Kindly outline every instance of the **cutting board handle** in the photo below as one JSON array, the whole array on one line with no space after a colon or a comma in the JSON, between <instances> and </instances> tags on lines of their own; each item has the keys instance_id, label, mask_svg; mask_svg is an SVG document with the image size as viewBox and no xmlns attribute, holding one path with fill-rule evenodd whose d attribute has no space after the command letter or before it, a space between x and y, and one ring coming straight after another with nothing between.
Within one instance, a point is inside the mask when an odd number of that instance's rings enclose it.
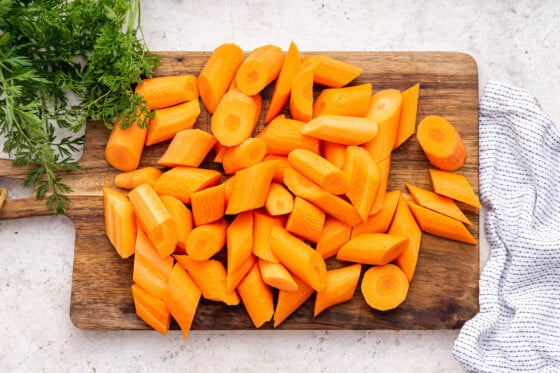
<instances>
[{"instance_id":1,"label":"cutting board handle","mask_svg":"<svg viewBox=\"0 0 560 373\"><path fill-rule=\"evenodd\" d=\"M0 210L0 220L8 219L27 218L25 217L44 216L53 215L54 213L46 208L45 200L38 200L33 197L28 198L18 199L13 200L7 199Z\"/></svg>"}]
</instances>

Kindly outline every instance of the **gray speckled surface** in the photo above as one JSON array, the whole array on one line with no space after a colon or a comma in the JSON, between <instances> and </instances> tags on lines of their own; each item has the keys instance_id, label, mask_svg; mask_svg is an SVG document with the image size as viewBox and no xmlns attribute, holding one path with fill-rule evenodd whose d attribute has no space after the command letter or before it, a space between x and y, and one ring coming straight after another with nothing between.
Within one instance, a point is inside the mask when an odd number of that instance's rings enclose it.
<instances>
[{"instance_id":1,"label":"gray speckled surface","mask_svg":"<svg viewBox=\"0 0 560 373\"><path fill-rule=\"evenodd\" d=\"M330 372L346 371L411 372L443 372L462 371L450 352L458 331L352 331L338 332L316 331L305 332L275 331L223 332L192 331L187 342L183 342L179 332L171 332L166 338L154 332L90 332L74 328L69 319L69 302L75 228L66 216L0 221L0 296L0 371L172 371L203 372L221 370L238 372L257 371L297 371ZM497 79L526 89L537 96L543 108L556 122L560 122L559 90L560 84L560 4L556 1L400 1L392 2L370 1L207 1L143 1L143 28L149 47L154 50L209 50L226 41L236 42L247 50L266 43L274 43L285 49L293 39L301 50L434 50L459 51L471 54L478 62L480 90L489 79ZM31 194L18 183L0 178L0 184L8 185L11 199ZM481 264L485 262L489 251L487 243L481 236Z\"/></svg>"}]
</instances>

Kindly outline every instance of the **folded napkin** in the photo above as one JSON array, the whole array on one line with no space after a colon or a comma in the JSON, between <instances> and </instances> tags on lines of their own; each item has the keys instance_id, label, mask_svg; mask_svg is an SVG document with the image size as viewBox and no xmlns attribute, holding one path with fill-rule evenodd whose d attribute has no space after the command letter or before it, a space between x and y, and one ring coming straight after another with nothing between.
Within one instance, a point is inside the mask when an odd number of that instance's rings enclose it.
<instances>
[{"instance_id":1,"label":"folded napkin","mask_svg":"<svg viewBox=\"0 0 560 373\"><path fill-rule=\"evenodd\" d=\"M487 85L480 100L479 142L480 150L480 198L487 209L484 227L490 246L490 257L482 272L480 280L480 312L463 326L453 348L453 354L467 372L560 372L560 128L542 112L537 100L526 91L491 80Z\"/></svg>"}]
</instances>

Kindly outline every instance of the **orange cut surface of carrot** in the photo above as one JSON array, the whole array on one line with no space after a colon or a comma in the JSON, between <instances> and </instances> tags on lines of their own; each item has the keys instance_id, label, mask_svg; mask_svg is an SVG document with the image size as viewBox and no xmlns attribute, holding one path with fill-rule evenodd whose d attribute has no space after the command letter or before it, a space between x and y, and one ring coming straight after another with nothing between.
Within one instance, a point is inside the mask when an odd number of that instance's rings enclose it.
<instances>
[{"instance_id":1,"label":"orange cut surface of carrot","mask_svg":"<svg viewBox=\"0 0 560 373\"><path fill-rule=\"evenodd\" d=\"M253 50L244 60L237 71L235 79L237 87L240 91L250 96L255 95L262 91L265 87L278 77L284 61L284 55L281 49L277 46L271 44L267 44Z\"/></svg>"},{"instance_id":2,"label":"orange cut surface of carrot","mask_svg":"<svg viewBox=\"0 0 560 373\"><path fill-rule=\"evenodd\" d=\"M293 168L328 192L334 194L340 195L346 193L349 187L345 173L339 168L334 165L320 155L311 151L304 149L295 149L288 154L288 161Z\"/></svg>"},{"instance_id":3,"label":"orange cut surface of carrot","mask_svg":"<svg viewBox=\"0 0 560 373\"><path fill-rule=\"evenodd\" d=\"M408 243L408 237L384 233L368 233L354 237L350 240L339 249L336 258L340 260L373 265L383 265L391 262L399 256L404 250Z\"/></svg>"},{"instance_id":4,"label":"orange cut surface of carrot","mask_svg":"<svg viewBox=\"0 0 560 373\"><path fill-rule=\"evenodd\" d=\"M452 199L438 194L426 189L407 183L406 186L411 196L417 204L456 219L471 226L472 224L462 211Z\"/></svg>"},{"instance_id":5,"label":"orange cut surface of carrot","mask_svg":"<svg viewBox=\"0 0 560 373\"><path fill-rule=\"evenodd\" d=\"M243 279L251 269L257 261L255 256L251 255L245 262L243 262L242 266L236 270L232 270L227 267L226 284L226 292L231 292L235 290Z\"/></svg>"},{"instance_id":6,"label":"orange cut surface of carrot","mask_svg":"<svg viewBox=\"0 0 560 373\"><path fill-rule=\"evenodd\" d=\"M396 308L406 300L409 288L409 283L406 276L399 267L393 264L388 264L369 268L364 274L361 284L361 291L367 304L374 309L382 311L387 311Z\"/></svg>"},{"instance_id":7,"label":"orange cut surface of carrot","mask_svg":"<svg viewBox=\"0 0 560 373\"><path fill-rule=\"evenodd\" d=\"M322 140L333 142L346 145L358 145L366 143L370 141L376 137L378 131L378 127L377 123L367 118L359 117L336 115L322 115L311 120L306 123L301 130L302 134Z\"/></svg>"},{"instance_id":8,"label":"orange cut surface of carrot","mask_svg":"<svg viewBox=\"0 0 560 373\"><path fill-rule=\"evenodd\" d=\"M149 146L161 142L171 139L179 131L193 128L200 114L200 104L198 99L186 102L162 109L157 109L154 116L154 119L150 121L150 127L147 133L146 138L145 145Z\"/></svg>"},{"instance_id":9,"label":"orange cut surface of carrot","mask_svg":"<svg viewBox=\"0 0 560 373\"><path fill-rule=\"evenodd\" d=\"M269 215L275 216L288 214L293 211L294 203L294 196L281 184L274 182L270 186L270 187L265 204L265 208Z\"/></svg>"},{"instance_id":10,"label":"orange cut surface of carrot","mask_svg":"<svg viewBox=\"0 0 560 373\"><path fill-rule=\"evenodd\" d=\"M227 267L229 271L235 271L242 267L252 254L253 242L253 215L252 211L247 211L238 214L229 225L226 232L227 238Z\"/></svg>"},{"instance_id":11,"label":"orange cut surface of carrot","mask_svg":"<svg viewBox=\"0 0 560 373\"><path fill-rule=\"evenodd\" d=\"M213 222L220 219L224 216L226 203L225 200L225 184L218 184L218 185L206 188L191 194L191 204L193 217L195 225L201 225Z\"/></svg>"},{"instance_id":12,"label":"orange cut surface of carrot","mask_svg":"<svg viewBox=\"0 0 560 373\"><path fill-rule=\"evenodd\" d=\"M391 164L391 154L389 156L377 163L379 169L380 175L380 183L376 198L372 207L370 214L374 214L380 211L383 207L387 190L389 180Z\"/></svg>"},{"instance_id":13,"label":"orange cut surface of carrot","mask_svg":"<svg viewBox=\"0 0 560 373\"><path fill-rule=\"evenodd\" d=\"M290 113L293 119L305 122L309 121L313 115L313 71L311 67L307 67L300 70L293 78L289 103Z\"/></svg>"},{"instance_id":14,"label":"orange cut surface of carrot","mask_svg":"<svg viewBox=\"0 0 560 373\"><path fill-rule=\"evenodd\" d=\"M401 193L398 189L385 194L385 198L382 209L376 213L371 215L363 222L354 227L352 231L352 237L354 237L366 233L384 233L388 230L396 210Z\"/></svg>"},{"instance_id":15,"label":"orange cut surface of carrot","mask_svg":"<svg viewBox=\"0 0 560 373\"><path fill-rule=\"evenodd\" d=\"M120 171L130 171L134 170L139 166L148 129L138 127L137 123L133 122L130 127L122 130L119 126L120 121L114 124L106 145L104 154L107 161L112 167Z\"/></svg>"},{"instance_id":16,"label":"orange cut surface of carrot","mask_svg":"<svg viewBox=\"0 0 560 373\"><path fill-rule=\"evenodd\" d=\"M201 291L188 273L182 268L180 264L175 264L171 272L164 300L166 306L175 320L176 320L182 331L183 339L186 340L187 338L198 307L201 295Z\"/></svg>"},{"instance_id":17,"label":"orange cut surface of carrot","mask_svg":"<svg viewBox=\"0 0 560 373\"><path fill-rule=\"evenodd\" d=\"M137 231L136 218L133 206L127 197L118 191L108 187L103 187L103 199L105 232L107 237L118 254L123 258L130 257L135 251L135 246Z\"/></svg>"},{"instance_id":18,"label":"orange cut surface of carrot","mask_svg":"<svg viewBox=\"0 0 560 373\"><path fill-rule=\"evenodd\" d=\"M197 129L188 129L177 132L174 136L166 151L157 162L159 165L168 167L185 166L198 167L217 141L215 137L208 132Z\"/></svg>"},{"instance_id":19,"label":"orange cut surface of carrot","mask_svg":"<svg viewBox=\"0 0 560 373\"><path fill-rule=\"evenodd\" d=\"M114 185L119 188L130 190L141 184L146 183L150 184L152 186L162 173L161 169L151 166L147 166L130 171L122 172L116 175L114 179Z\"/></svg>"},{"instance_id":20,"label":"orange cut surface of carrot","mask_svg":"<svg viewBox=\"0 0 560 373\"><path fill-rule=\"evenodd\" d=\"M263 280L260 272L258 263L256 261L255 263L243 279L238 286L238 292L244 306L256 328L260 328L264 323L272 319L274 312L273 294L270 288Z\"/></svg>"},{"instance_id":21,"label":"orange cut surface of carrot","mask_svg":"<svg viewBox=\"0 0 560 373\"><path fill-rule=\"evenodd\" d=\"M327 216L320 236L316 245L316 251L320 253L326 259L334 255L336 255L341 246L350 240L352 229L352 227L345 223L331 216Z\"/></svg>"},{"instance_id":22,"label":"orange cut surface of carrot","mask_svg":"<svg viewBox=\"0 0 560 373\"><path fill-rule=\"evenodd\" d=\"M166 335L169 329L171 320L171 315L164 302L163 299L158 298L148 293L137 284L133 284L131 288L135 307L136 314L151 327L163 335Z\"/></svg>"},{"instance_id":23,"label":"orange cut surface of carrot","mask_svg":"<svg viewBox=\"0 0 560 373\"><path fill-rule=\"evenodd\" d=\"M348 63L344 61L323 55L310 56L310 62L313 68L313 77L314 83L320 84L327 87L336 88L343 87L358 77L363 70L361 67Z\"/></svg>"},{"instance_id":24,"label":"orange cut surface of carrot","mask_svg":"<svg viewBox=\"0 0 560 373\"><path fill-rule=\"evenodd\" d=\"M187 237L185 251L190 257L196 260L205 260L209 259L221 250L226 245L226 232L228 224L225 219L220 219L216 221L194 227Z\"/></svg>"},{"instance_id":25,"label":"orange cut surface of carrot","mask_svg":"<svg viewBox=\"0 0 560 373\"><path fill-rule=\"evenodd\" d=\"M372 93L372 83L366 83L357 85L338 88L330 88L322 90L316 99L313 105L313 117L330 114L335 115L357 116L359 117L367 115L370 100Z\"/></svg>"},{"instance_id":26,"label":"orange cut surface of carrot","mask_svg":"<svg viewBox=\"0 0 560 373\"><path fill-rule=\"evenodd\" d=\"M325 214L322 210L300 197L295 197L293 208L287 219L285 227L287 231L312 242L317 243L321 236L325 220Z\"/></svg>"},{"instance_id":27,"label":"orange cut surface of carrot","mask_svg":"<svg viewBox=\"0 0 560 373\"><path fill-rule=\"evenodd\" d=\"M468 180L464 175L454 172L450 172L434 169L430 169L429 172L434 192L441 195L448 197L472 207L472 208L477 209L482 207L478 198Z\"/></svg>"},{"instance_id":28,"label":"orange cut surface of carrot","mask_svg":"<svg viewBox=\"0 0 560 373\"><path fill-rule=\"evenodd\" d=\"M272 154L286 156L294 149L307 149L316 153L319 153L320 144L319 139L302 134L302 129L306 123L297 120L284 118L280 117L273 120L260 132L256 135L267 143L267 154Z\"/></svg>"},{"instance_id":29,"label":"orange cut surface of carrot","mask_svg":"<svg viewBox=\"0 0 560 373\"><path fill-rule=\"evenodd\" d=\"M186 203L190 203L191 194L202 189L215 185L220 181L222 175L219 171L207 169L188 167L184 167L178 166L164 172L158 179L154 185L155 191L161 195L171 195Z\"/></svg>"},{"instance_id":30,"label":"orange cut surface of carrot","mask_svg":"<svg viewBox=\"0 0 560 373\"><path fill-rule=\"evenodd\" d=\"M326 141L322 141L321 146L322 144L322 156L338 168L342 169L345 159L346 149L347 145Z\"/></svg>"},{"instance_id":31,"label":"orange cut surface of carrot","mask_svg":"<svg viewBox=\"0 0 560 373\"><path fill-rule=\"evenodd\" d=\"M274 288L280 289L282 290L293 291L297 290L297 284L289 272L282 264L278 263L274 263L259 259L258 261L259 267L261 274L264 283Z\"/></svg>"},{"instance_id":32,"label":"orange cut surface of carrot","mask_svg":"<svg viewBox=\"0 0 560 373\"><path fill-rule=\"evenodd\" d=\"M264 161L255 165L236 172L233 182L231 192L225 213L228 215L256 209L264 206L276 167L276 161Z\"/></svg>"},{"instance_id":33,"label":"orange cut surface of carrot","mask_svg":"<svg viewBox=\"0 0 560 373\"><path fill-rule=\"evenodd\" d=\"M461 136L457 130L448 120L441 116L435 115L431 115L426 117L419 123L416 136L419 144L431 165L439 169L446 171L455 171L461 168L465 164L467 157L466 149Z\"/></svg>"},{"instance_id":34,"label":"orange cut surface of carrot","mask_svg":"<svg viewBox=\"0 0 560 373\"><path fill-rule=\"evenodd\" d=\"M409 138L413 135L416 129L416 124L420 86L419 82L402 92L402 104L398 127L397 136L394 147L394 149L398 148L401 145Z\"/></svg>"},{"instance_id":35,"label":"orange cut surface of carrot","mask_svg":"<svg viewBox=\"0 0 560 373\"><path fill-rule=\"evenodd\" d=\"M314 289L305 282L294 276L293 277L298 289L293 291L280 290L278 293L278 297L273 318L274 320L274 328L278 327L281 324L303 304L314 293Z\"/></svg>"},{"instance_id":36,"label":"orange cut surface of carrot","mask_svg":"<svg viewBox=\"0 0 560 373\"><path fill-rule=\"evenodd\" d=\"M182 251L184 252L186 245L186 240L193 227L193 214L183 202L172 196L163 195L159 197L167 209L170 213L175 224L177 235L177 246L176 250Z\"/></svg>"},{"instance_id":37,"label":"orange cut surface of carrot","mask_svg":"<svg viewBox=\"0 0 560 373\"><path fill-rule=\"evenodd\" d=\"M241 143L241 144L234 146L228 148L223 155L222 164L225 174L230 175L240 170L254 165L262 161L266 154L266 142L260 138L250 137Z\"/></svg>"},{"instance_id":38,"label":"orange cut surface of carrot","mask_svg":"<svg viewBox=\"0 0 560 373\"><path fill-rule=\"evenodd\" d=\"M181 75L174 75L150 78L143 79L141 83L136 86L135 92L141 95L146 101L149 109L161 109L197 99L199 94L197 84L197 76L190 74L185 74Z\"/></svg>"},{"instance_id":39,"label":"orange cut surface of carrot","mask_svg":"<svg viewBox=\"0 0 560 373\"><path fill-rule=\"evenodd\" d=\"M355 264L340 268L327 271L327 286L322 290L317 292L314 307L314 317L316 317L325 310L335 305L347 302L352 300L355 290L358 284L361 272L361 264Z\"/></svg>"}]
</instances>

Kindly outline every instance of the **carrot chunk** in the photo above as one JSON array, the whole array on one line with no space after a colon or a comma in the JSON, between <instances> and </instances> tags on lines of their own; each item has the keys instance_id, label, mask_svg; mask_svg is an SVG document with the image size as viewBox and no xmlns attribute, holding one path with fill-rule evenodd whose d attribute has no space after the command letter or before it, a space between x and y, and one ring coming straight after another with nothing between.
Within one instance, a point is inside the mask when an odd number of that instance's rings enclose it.
<instances>
[{"instance_id":1,"label":"carrot chunk","mask_svg":"<svg viewBox=\"0 0 560 373\"><path fill-rule=\"evenodd\" d=\"M363 70L361 67L351 64L341 60L321 55L320 55L310 57L310 62L313 68L313 79L315 83L334 88L343 87L359 76Z\"/></svg>"},{"instance_id":2,"label":"carrot chunk","mask_svg":"<svg viewBox=\"0 0 560 373\"><path fill-rule=\"evenodd\" d=\"M119 188L130 190L141 184L146 183L150 184L152 186L162 173L162 171L158 168L149 166L140 168L130 171L122 172L116 175L114 181L114 185Z\"/></svg>"},{"instance_id":3,"label":"carrot chunk","mask_svg":"<svg viewBox=\"0 0 560 373\"><path fill-rule=\"evenodd\" d=\"M349 86L340 88L330 88L322 90L316 99L313 106L313 117L330 114L332 115L363 116L367 115L370 100L372 93L372 83L366 83L353 86Z\"/></svg>"},{"instance_id":4,"label":"carrot chunk","mask_svg":"<svg viewBox=\"0 0 560 373\"><path fill-rule=\"evenodd\" d=\"M397 307L405 301L408 293L409 285L407 278L401 269L397 266L393 264L388 264L369 268L364 274L361 284L361 291L367 304L376 310L385 311L393 309Z\"/></svg>"},{"instance_id":5,"label":"carrot chunk","mask_svg":"<svg viewBox=\"0 0 560 373\"><path fill-rule=\"evenodd\" d=\"M297 290L297 284L289 272L282 264L278 263L274 263L259 259L258 262L262 278L265 283L270 286L279 289L283 290L292 291Z\"/></svg>"},{"instance_id":6,"label":"carrot chunk","mask_svg":"<svg viewBox=\"0 0 560 373\"><path fill-rule=\"evenodd\" d=\"M314 317L316 317L325 310L335 305L350 301L352 299L360 277L361 271L361 264L355 264L344 267L327 271L327 286L322 290L317 292L314 307Z\"/></svg>"},{"instance_id":7,"label":"carrot chunk","mask_svg":"<svg viewBox=\"0 0 560 373\"><path fill-rule=\"evenodd\" d=\"M306 123L299 121L280 117L273 120L256 136L262 139L267 143L267 154L273 154L287 156L293 149L307 149L316 153L319 153L319 139L302 134L302 129Z\"/></svg>"},{"instance_id":8,"label":"carrot chunk","mask_svg":"<svg viewBox=\"0 0 560 373\"><path fill-rule=\"evenodd\" d=\"M476 209L482 207L478 197L474 192L468 180L463 175L453 172L448 172L435 169L430 169L429 172L434 192L441 195L446 196L455 200L463 203Z\"/></svg>"},{"instance_id":9,"label":"carrot chunk","mask_svg":"<svg viewBox=\"0 0 560 373\"><path fill-rule=\"evenodd\" d=\"M459 221L442 214L415 204L409 202L409 206L422 231L441 237L476 245L476 240L465 226Z\"/></svg>"},{"instance_id":10,"label":"carrot chunk","mask_svg":"<svg viewBox=\"0 0 560 373\"><path fill-rule=\"evenodd\" d=\"M198 167L217 141L213 135L205 131L198 129L188 129L177 132L174 136L166 151L157 162L159 165L168 167L185 166Z\"/></svg>"},{"instance_id":11,"label":"carrot chunk","mask_svg":"<svg viewBox=\"0 0 560 373\"><path fill-rule=\"evenodd\" d=\"M323 140L348 145L358 145L366 143L376 137L378 131L378 127L377 123L367 118L350 116L334 115L322 115L311 120L305 124L301 130L302 134Z\"/></svg>"},{"instance_id":12,"label":"carrot chunk","mask_svg":"<svg viewBox=\"0 0 560 373\"><path fill-rule=\"evenodd\" d=\"M233 270L227 267L226 284L226 292L231 292L235 290L243 279L251 269L256 262L256 257L252 254L237 270Z\"/></svg>"},{"instance_id":13,"label":"carrot chunk","mask_svg":"<svg viewBox=\"0 0 560 373\"><path fill-rule=\"evenodd\" d=\"M196 75L188 74L182 75L175 75L143 79L141 83L137 85L135 92L141 95L146 101L150 110L164 108L176 105L185 102L194 100L198 98L198 93L197 80Z\"/></svg>"},{"instance_id":14,"label":"carrot chunk","mask_svg":"<svg viewBox=\"0 0 560 373\"><path fill-rule=\"evenodd\" d=\"M294 196L281 184L273 182L270 186L269 192L265 204L265 208L269 215L275 216L288 214L293 211L294 203Z\"/></svg>"},{"instance_id":15,"label":"carrot chunk","mask_svg":"<svg viewBox=\"0 0 560 373\"><path fill-rule=\"evenodd\" d=\"M276 165L276 161L265 161L239 171L235 174L233 182L232 189L228 204L226 210L226 214L236 214L241 212L263 207L265 203L275 170Z\"/></svg>"},{"instance_id":16,"label":"carrot chunk","mask_svg":"<svg viewBox=\"0 0 560 373\"><path fill-rule=\"evenodd\" d=\"M325 220L325 213L320 209L302 198L296 196L294 200L294 206L292 211L288 217L285 226L286 230L294 234L312 242L317 243L321 236Z\"/></svg>"},{"instance_id":17,"label":"carrot chunk","mask_svg":"<svg viewBox=\"0 0 560 373\"><path fill-rule=\"evenodd\" d=\"M147 292L138 285L134 283L131 288L135 307L136 314L148 325L163 335L166 335L170 327L171 315L164 302L163 299L155 297Z\"/></svg>"},{"instance_id":18,"label":"carrot chunk","mask_svg":"<svg viewBox=\"0 0 560 373\"><path fill-rule=\"evenodd\" d=\"M346 145L328 141L322 141L322 153L323 157L340 169L343 167L345 159L346 149Z\"/></svg>"},{"instance_id":19,"label":"carrot chunk","mask_svg":"<svg viewBox=\"0 0 560 373\"><path fill-rule=\"evenodd\" d=\"M200 105L198 99L197 99L165 108L156 110L153 120L150 121L150 127L147 133L146 138L145 145L149 146L161 142L171 139L179 131L193 128L196 121L200 114Z\"/></svg>"},{"instance_id":20,"label":"carrot chunk","mask_svg":"<svg viewBox=\"0 0 560 373\"><path fill-rule=\"evenodd\" d=\"M185 250L187 254L195 260L204 260L209 259L223 248L226 243L226 231L228 224L225 219L218 219L220 220L194 227L187 238Z\"/></svg>"},{"instance_id":21,"label":"carrot chunk","mask_svg":"<svg viewBox=\"0 0 560 373\"><path fill-rule=\"evenodd\" d=\"M159 197L171 215L176 227L177 235L177 246L176 251L178 250L184 252L186 245L186 240L193 227L193 214L183 202L172 196L163 195Z\"/></svg>"},{"instance_id":22,"label":"carrot chunk","mask_svg":"<svg viewBox=\"0 0 560 373\"><path fill-rule=\"evenodd\" d=\"M293 78L289 103L290 113L293 119L305 122L309 121L312 117L313 113L313 71L311 67L307 67L300 70Z\"/></svg>"},{"instance_id":23,"label":"carrot chunk","mask_svg":"<svg viewBox=\"0 0 560 373\"><path fill-rule=\"evenodd\" d=\"M402 92L402 104L397 133L397 137L395 142L394 149L398 148L401 145L409 138L412 136L416 128L417 113L420 84L418 83Z\"/></svg>"},{"instance_id":24,"label":"carrot chunk","mask_svg":"<svg viewBox=\"0 0 560 373\"><path fill-rule=\"evenodd\" d=\"M408 237L384 233L368 233L354 237L350 240L339 249L336 258L340 260L373 265L381 265L389 263L398 257L404 250L408 243Z\"/></svg>"},{"instance_id":25,"label":"carrot chunk","mask_svg":"<svg viewBox=\"0 0 560 373\"><path fill-rule=\"evenodd\" d=\"M288 156L288 161L293 168L328 192L339 195L346 193L349 186L345 173L340 169L318 154L305 149L295 149L290 152Z\"/></svg>"},{"instance_id":26,"label":"carrot chunk","mask_svg":"<svg viewBox=\"0 0 560 373\"><path fill-rule=\"evenodd\" d=\"M266 142L260 138L249 137L240 144L235 146L229 147L224 153L222 161L222 164L225 174L230 175L240 170L254 165L262 161L266 154Z\"/></svg>"},{"instance_id":27,"label":"carrot chunk","mask_svg":"<svg viewBox=\"0 0 560 373\"><path fill-rule=\"evenodd\" d=\"M253 210L253 247L252 251L254 255L261 259L265 260L269 262L278 263L279 259L273 254L271 247L271 242L270 238L272 227L275 226L283 227L285 223L283 216L272 216L261 210Z\"/></svg>"},{"instance_id":28,"label":"carrot chunk","mask_svg":"<svg viewBox=\"0 0 560 373\"><path fill-rule=\"evenodd\" d=\"M136 219L133 206L127 197L118 191L108 187L104 187L103 190L105 232L107 237L119 255L123 258L130 257L135 251L135 244L137 232Z\"/></svg>"},{"instance_id":29,"label":"carrot chunk","mask_svg":"<svg viewBox=\"0 0 560 373\"><path fill-rule=\"evenodd\" d=\"M220 181L222 175L219 171L207 169L188 167L184 167L178 166L164 172L154 184L154 188L159 195L171 195L186 203L190 203L191 194L202 189L215 185Z\"/></svg>"},{"instance_id":30,"label":"carrot chunk","mask_svg":"<svg viewBox=\"0 0 560 373\"><path fill-rule=\"evenodd\" d=\"M380 183L377 195L371 210L370 214L374 214L380 211L383 207L389 179L391 164L391 154L389 156L377 163L379 169L380 177Z\"/></svg>"},{"instance_id":31,"label":"carrot chunk","mask_svg":"<svg viewBox=\"0 0 560 373\"><path fill-rule=\"evenodd\" d=\"M396 210L401 193L398 189L385 194L385 198L382 209L377 212L377 213L369 215L367 219L353 228L352 233L352 237L354 237L366 233L384 233L388 230Z\"/></svg>"},{"instance_id":32,"label":"carrot chunk","mask_svg":"<svg viewBox=\"0 0 560 373\"><path fill-rule=\"evenodd\" d=\"M213 222L220 219L224 216L226 203L225 200L225 184L220 184L215 186L209 187L196 192L192 193L191 198L191 204L194 222L197 226Z\"/></svg>"},{"instance_id":33,"label":"carrot chunk","mask_svg":"<svg viewBox=\"0 0 560 373\"><path fill-rule=\"evenodd\" d=\"M417 204L456 219L468 225L472 225L469 219L468 219L454 201L450 198L416 186L406 182L406 187L414 200Z\"/></svg>"},{"instance_id":34,"label":"carrot chunk","mask_svg":"<svg viewBox=\"0 0 560 373\"><path fill-rule=\"evenodd\" d=\"M337 254L340 247L350 240L352 230L351 226L331 216L327 216L320 236L317 242L316 249L323 257L325 259Z\"/></svg>"},{"instance_id":35,"label":"carrot chunk","mask_svg":"<svg viewBox=\"0 0 560 373\"><path fill-rule=\"evenodd\" d=\"M247 261L252 254L253 242L253 215L252 211L247 211L238 214L229 225L226 232L227 242L227 267L229 271L235 271L242 267L243 263Z\"/></svg>"},{"instance_id":36,"label":"carrot chunk","mask_svg":"<svg viewBox=\"0 0 560 373\"><path fill-rule=\"evenodd\" d=\"M293 291L280 290L278 294L278 298L274 315L274 328L278 327L283 322L303 304L313 293L314 289L305 282L294 275L293 277L298 289Z\"/></svg>"},{"instance_id":37,"label":"carrot chunk","mask_svg":"<svg viewBox=\"0 0 560 373\"><path fill-rule=\"evenodd\" d=\"M171 272L164 300L166 305L170 312L181 328L184 340L187 339L201 296L201 291L186 271L182 268L180 264L175 264Z\"/></svg>"},{"instance_id":38,"label":"carrot chunk","mask_svg":"<svg viewBox=\"0 0 560 373\"><path fill-rule=\"evenodd\" d=\"M266 86L278 77L284 61L284 55L281 49L275 45L267 44L253 50L242 63L235 76L237 87L240 91L250 96L255 95L262 91Z\"/></svg>"},{"instance_id":39,"label":"carrot chunk","mask_svg":"<svg viewBox=\"0 0 560 373\"><path fill-rule=\"evenodd\" d=\"M273 295L271 290L263 280L260 272L258 263L256 261L242 281L238 284L238 292L243 304L256 328L260 328L264 323L272 319L274 312Z\"/></svg>"},{"instance_id":40,"label":"carrot chunk","mask_svg":"<svg viewBox=\"0 0 560 373\"><path fill-rule=\"evenodd\" d=\"M461 136L454 126L443 117L435 115L431 115L426 117L419 123L417 131L417 139L419 144L431 165L439 169L447 171L455 171L462 167L466 161L467 155L464 143Z\"/></svg>"},{"instance_id":41,"label":"carrot chunk","mask_svg":"<svg viewBox=\"0 0 560 373\"><path fill-rule=\"evenodd\" d=\"M120 171L130 171L134 170L139 166L147 133L147 129L138 127L137 123L133 122L131 126L125 129L120 129L118 120L114 125L106 145L104 154L107 161L112 167Z\"/></svg>"}]
</instances>

